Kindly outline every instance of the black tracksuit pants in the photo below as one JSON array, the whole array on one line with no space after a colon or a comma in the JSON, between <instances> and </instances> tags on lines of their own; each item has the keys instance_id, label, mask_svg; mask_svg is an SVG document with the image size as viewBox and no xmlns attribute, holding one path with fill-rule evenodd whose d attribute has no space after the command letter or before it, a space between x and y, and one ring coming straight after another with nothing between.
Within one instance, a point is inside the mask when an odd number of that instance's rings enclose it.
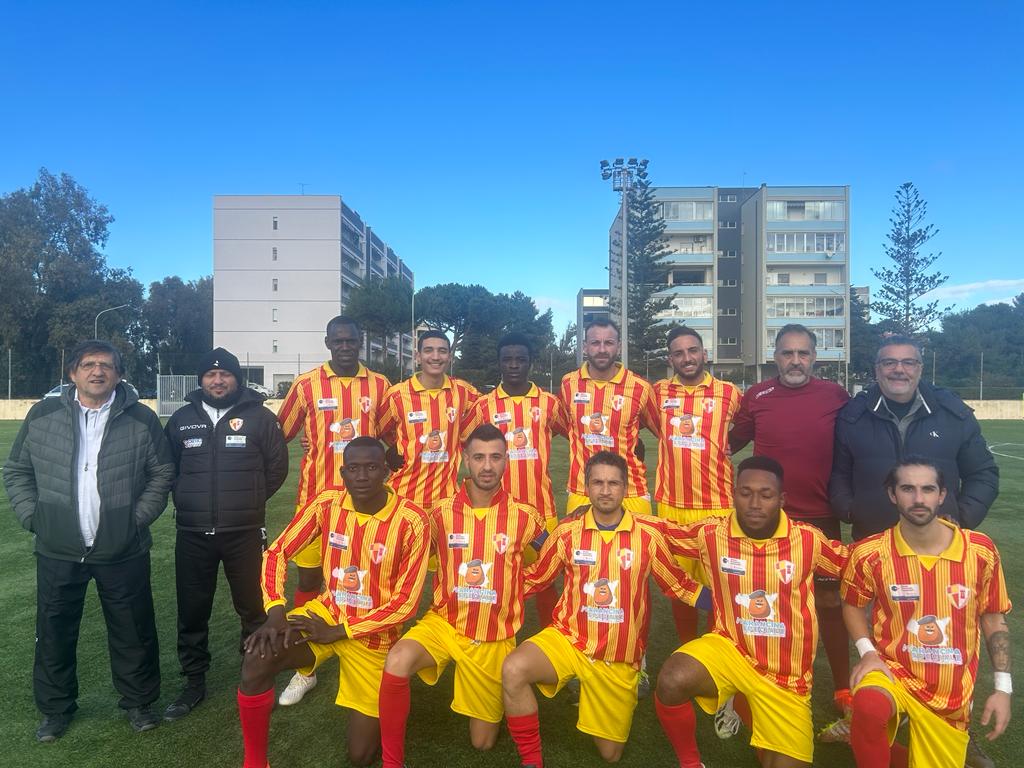
<instances>
[{"instance_id":1,"label":"black tracksuit pants","mask_svg":"<svg viewBox=\"0 0 1024 768\"><path fill-rule=\"evenodd\" d=\"M113 565L52 559L37 553L37 598L36 641L33 683L36 705L43 715L70 714L77 709L78 684L77 673L77 644L88 582L94 578L106 625L112 677L115 688L121 696L119 706L126 709L153 704L160 696L159 652L150 579L150 557L147 553Z\"/></svg>"},{"instance_id":2,"label":"black tracksuit pants","mask_svg":"<svg viewBox=\"0 0 1024 768\"><path fill-rule=\"evenodd\" d=\"M191 683L201 684L210 666L209 625L217 583L219 565L223 563L235 610L241 621L241 642L265 621L261 586L262 556L265 545L264 529L255 528L235 531L211 533L177 530L175 554L178 625L178 655L183 674Z\"/></svg>"}]
</instances>

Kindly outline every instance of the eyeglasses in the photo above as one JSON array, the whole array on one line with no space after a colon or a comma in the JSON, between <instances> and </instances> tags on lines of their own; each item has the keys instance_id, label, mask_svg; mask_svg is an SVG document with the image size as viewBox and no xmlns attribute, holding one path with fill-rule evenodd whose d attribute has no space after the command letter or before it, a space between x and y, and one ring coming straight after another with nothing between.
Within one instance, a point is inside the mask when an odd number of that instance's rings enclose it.
<instances>
[{"instance_id":1,"label":"eyeglasses","mask_svg":"<svg viewBox=\"0 0 1024 768\"><path fill-rule=\"evenodd\" d=\"M88 362L83 362L78 365L79 370L90 371L99 370L105 372L109 372L114 370L114 367L113 363L93 361L86 361Z\"/></svg>"},{"instance_id":2,"label":"eyeglasses","mask_svg":"<svg viewBox=\"0 0 1024 768\"><path fill-rule=\"evenodd\" d=\"M905 359L881 358L875 364L884 370L892 370L899 366L909 370L916 369L922 365L922 361L917 359Z\"/></svg>"}]
</instances>

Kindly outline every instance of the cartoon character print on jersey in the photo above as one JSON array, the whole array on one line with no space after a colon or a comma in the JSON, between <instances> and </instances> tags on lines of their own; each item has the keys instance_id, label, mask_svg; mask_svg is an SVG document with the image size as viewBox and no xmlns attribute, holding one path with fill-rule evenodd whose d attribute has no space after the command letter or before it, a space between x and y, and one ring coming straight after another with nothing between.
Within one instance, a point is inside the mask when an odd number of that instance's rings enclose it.
<instances>
[{"instance_id":1,"label":"cartoon character print on jersey","mask_svg":"<svg viewBox=\"0 0 1024 768\"><path fill-rule=\"evenodd\" d=\"M339 588L334 593L335 603L339 606L350 606L362 609L373 609L373 597L363 593L364 582L367 571L358 569L354 564L343 568L335 568L333 574L338 581Z\"/></svg>"},{"instance_id":2,"label":"cartoon character print on jersey","mask_svg":"<svg viewBox=\"0 0 1024 768\"><path fill-rule=\"evenodd\" d=\"M781 622L775 621L775 604L778 598L778 593L768 593L764 590L756 590L748 594L741 593L736 595L734 599L737 605L745 609L747 617L737 617L736 622L741 625L741 629L745 635L770 637L786 637L786 626Z\"/></svg>"},{"instance_id":3,"label":"cartoon character print on jersey","mask_svg":"<svg viewBox=\"0 0 1024 768\"><path fill-rule=\"evenodd\" d=\"M615 440L610 434L609 425L610 419L599 411L581 417L581 423L584 429L584 444L588 446L598 446L604 448L615 448Z\"/></svg>"},{"instance_id":4,"label":"cartoon character print on jersey","mask_svg":"<svg viewBox=\"0 0 1024 768\"><path fill-rule=\"evenodd\" d=\"M932 613L918 618L911 618L906 625L907 641L903 648L914 662L959 666L963 664L963 655L960 649L948 647L949 643L948 626L952 617L940 618Z\"/></svg>"},{"instance_id":5,"label":"cartoon character print on jersey","mask_svg":"<svg viewBox=\"0 0 1024 768\"><path fill-rule=\"evenodd\" d=\"M507 456L509 460L535 460L539 458L539 454L536 448L533 447L531 437L529 431L522 427L517 427L505 433L505 439L508 444Z\"/></svg>"},{"instance_id":6,"label":"cartoon character print on jersey","mask_svg":"<svg viewBox=\"0 0 1024 768\"><path fill-rule=\"evenodd\" d=\"M704 450L706 445L705 440L700 433L701 424L703 416L682 413L667 420L673 429L670 438L671 445L676 448L692 450Z\"/></svg>"},{"instance_id":7,"label":"cartoon character print on jersey","mask_svg":"<svg viewBox=\"0 0 1024 768\"><path fill-rule=\"evenodd\" d=\"M342 453L349 443L354 439L359 436L359 423L351 418L343 418L342 420L331 424L329 429L333 436L331 443L333 453L338 454Z\"/></svg>"},{"instance_id":8,"label":"cartoon character print on jersey","mask_svg":"<svg viewBox=\"0 0 1024 768\"><path fill-rule=\"evenodd\" d=\"M617 592L619 580L612 581L607 578L600 578L594 581L584 583L583 591L591 600L580 609L587 614L588 621L610 624L618 624L624 622L624 611L617 607Z\"/></svg>"},{"instance_id":9,"label":"cartoon character print on jersey","mask_svg":"<svg viewBox=\"0 0 1024 768\"><path fill-rule=\"evenodd\" d=\"M434 429L420 436L419 441L423 448L423 452L419 455L423 463L447 463L449 460L449 454L446 448L446 444L447 432L436 429Z\"/></svg>"},{"instance_id":10,"label":"cartoon character print on jersey","mask_svg":"<svg viewBox=\"0 0 1024 768\"><path fill-rule=\"evenodd\" d=\"M455 589L457 600L461 602L497 604L497 591L489 588L489 575L494 563L486 563L482 559L477 558L459 564L458 573L463 583Z\"/></svg>"}]
</instances>

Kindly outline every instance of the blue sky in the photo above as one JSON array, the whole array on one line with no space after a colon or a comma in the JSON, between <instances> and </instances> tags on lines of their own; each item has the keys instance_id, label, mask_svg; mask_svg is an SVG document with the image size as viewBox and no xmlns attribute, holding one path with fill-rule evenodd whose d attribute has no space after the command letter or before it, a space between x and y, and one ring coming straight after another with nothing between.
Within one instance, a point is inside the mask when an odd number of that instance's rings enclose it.
<instances>
[{"instance_id":1,"label":"blue sky","mask_svg":"<svg viewBox=\"0 0 1024 768\"><path fill-rule=\"evenodd\" d=\"M342 195L415 270L418 286L450 281L478 282L495 291L523 290L554 310L559 328L572 317L576 290L606 284L607 230L618 203L597 170L600 158L647 156L655 183L666 185L850 184L853 281L872 284L870 267L879 265L894 190L913 180L929 203L929 218L941 231L932 243L950 280L941 295L962 308L1024 292L1020 229L1022 180L1021 5L1017 3L643 3L491 3L477 2L281 2L85 4L9 3L0 30L0 193L31 184L39 167L69 172L116 216L106 254L114 266L130 266L145 284L171 273L191 279L212 272L211 196L219 194L321 193Z\"/></svg>"}]
</instances>

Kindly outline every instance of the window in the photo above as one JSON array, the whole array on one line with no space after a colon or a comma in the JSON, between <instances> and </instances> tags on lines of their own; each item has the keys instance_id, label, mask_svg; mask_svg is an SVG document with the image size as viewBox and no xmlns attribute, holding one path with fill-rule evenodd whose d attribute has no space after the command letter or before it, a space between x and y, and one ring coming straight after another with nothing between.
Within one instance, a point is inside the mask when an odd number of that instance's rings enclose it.
<instances>
[{"instance_id":1,"label":"window","mask_svg":"<svg viewBox=\"0 0 1024 768\"><path fill-rule=\"evenodd\" d=\"M690 201L680 201L678 202L666 202L662 204L662 216L665 220L678 221L711 221L713 214L713 206L712 202Z\"/></svg>"},{"instance_id":2,"label":"window","mask_svg":"<svg viewBox=\"0 0 1024 768\"><path fill-rule=\"evenodd\" d=\"M734 279L720 279L717 284L721 287L736 287L738 282Z\"/></svg>"},{"instance_id":3,"label":"window","mask_svg":"<svg viewBox=\"0 0 1024 768\"><path fill-rule=\"evenodd\" d=\"M737 308L719 308L718 313L721 316L737 316Z\"/></svg>"},{"instance_id":4,"label":"window","mask_svg":"<svg viewBox=\"0 0 1024 768\"><path fill-rule=\"evenodd\" d=\"M826 285L828 281L827 278L827 273L814 273L813 280L813 285Z\"/></svg>"},{"instance_id":5,"label":"window","mask_svg":"<svg viewBox=\"0 0 1024 768\"><path fill-rule=\"evenodd\" d=\"M766 316L770 318L784 318L791 317L802 318L825 317L842 317L845 313L845 299L841 297L777 297L769 296L766 302Z\"/></svg>"},{"instance_id":6,"label":"window","mask_svg":"<svg viewBox=\"0 0 1024 768\"><path fill-rule=\"evenodd\" d=\"M276 247L272 247L272 261L277 261L278 259L278 248Z\"/></svg>"},{"instance_id":7,"label":"window","mask_svg":"<svg viewBox=\"0 0 1024 768\"><path fill-rule=\"evenodd\" d=\"M276 231L277 229L278 231L278 218L279 217L276 216L272 217L272 229Z\"/></svg>"},{"instance_id":8,"label":"window","mask_svg":"<svg viewBox=\"0 0 1024 768\"><path fill-rule=\"evenodd\" d=\"M737 196L734 194L719 194L718 199L719 203L733 203L737 202Z\"/></svg>"},{"instance_id":9,"label":"window","mask_svg":"<svg viewBox=\"0 0 1024 768\"><path fill-rule=\"evenodd\" d=\"M273 307L272 312L272 322L276 323L277 321L278 323L278 309Z\"/></svg>"},{"instance_id":10,"label":"window","mask_svg":"<svg viewBox=\"0 0 1024 768\"><path fill-rule=\"evenodd\" d=\"M720 229L737 229L737 222L731 221L720 220L718 225Z\"/></svg>"},{"instance_id":11,"label":"window","mask_svg":"<svg viewBox=\"0 0 1024 768\"><path fill-rule=\"evenodd\" d=\"M278 278L272 278L272 290L273 292L277 292L279 287Z\"/></svg>"},{"instance_id":12,"label":"window","mask_svg":"<svg viewBox=\"0 0 1024 768\"><path fill-rule=\"evenodd\" d=\"M272 343L272 352L276 354L279 350L278 340L273 338Z\"/></svg>"},{"instance_id":13,"label":"window","mask_svg":"<svg viewBox=\"0 0 1024 768\"><path fill-rule=\"evenodd\" d=\"M790 273L777 273L776 278L776 285L790 285Z\"/></svg>"},{"instance_id":14,"label":"window","mask_svg":"<svg viewBox=\"0 0 1024 768\"><path fill-rule=\"evenodd\" d=\"M584 296L582 299L582 305L585 307L604 307L608 305L608 300L602 296Z\"/></svg>"},{"instance_id":15,"label":"window","mask_svg":"<svg viewBox=\"0 0 1024 768\"><path fill-rule=\"evenodd\" d=\"M691 285L700 286L708 284L706 279L704 270L682 270L678 269L672 271L672 285Z\"/></svg>"},{"instance_id":16,"label":"window","mask_svg":"<svg viewBox=\"0 0 1024 768\"><path fill-rule=\"evenodd\" d=\"M768 252L789 253L823 253L828 254L845 250L845 233L793 233L771 232L767 236L766 248Z\"/></svg>"},{"instance_id":17,"label":"window","mask_svg":"<svg viewBox=\"0 0 1024 768\"><path fill-rule=\"evenodd\" d=\"M673 298L671 307L664 311L662 316L666 317L683 318L702 318L711 317L712 313L712 301L711 297L677 297Z\"/></svg>"},{"instance_id":18,"label":"window","mask_svg":"<svg viewBox=\"0 0 1024 768\"><path fill-rule=\"evenodd\" d=\"M808 220L845 220L845 201L792 201L770 200L767 204L767 216L768 220L780 221L785 220L795 221Z\"/></svg>"},{"instance_id":19,"label":"window","mask_svg":"<svg viewBox=\"0 0 1024 768\"><path fill-rule=\"evenodd\" d=\"M737 250L725 250L720 253L720 258L728 259L731 258L737 258L738 254Z\"/></svg>"},{"instance_id":20,"label":"window","mask_svg":"<svg viewBox=\"0 0 1024 768\"><path fill-rule=\"evenodd\" d=\"M808 327L817 336L817 349L841 349L845 347L845 330L841 328L830 328ZM775 341L775 336L778 329L766 329L766 345L768 349L774 349Z\"/></svg>"},{"instance_id":21,"label":"window","mask_svg":"<svg viewBox=\"0 0 1024 768\"><path fill-rule=\"evenodd\" d=\"M719 346L734 346L738 343L736 337L719 337Z\"/></svg>"}]
</instances>

